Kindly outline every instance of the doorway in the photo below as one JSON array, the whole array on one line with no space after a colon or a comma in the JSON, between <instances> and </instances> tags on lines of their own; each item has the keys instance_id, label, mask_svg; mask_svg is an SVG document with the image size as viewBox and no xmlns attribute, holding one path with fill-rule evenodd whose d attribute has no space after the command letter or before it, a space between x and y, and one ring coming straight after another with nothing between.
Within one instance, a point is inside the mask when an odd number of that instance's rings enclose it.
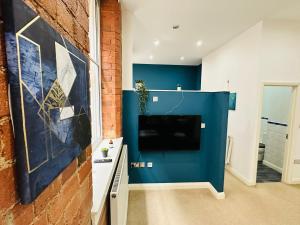
<instances>
[{"instance_id":1,"label":"doorway","mask_svg":"<svg viewBox=\"0 0 300 225\"><path fill-rule=\"evenodd\" d=\"M285 167L288 166L286 162L288 147L289 130L292 112L294 86L264 85L263 90L263 95L262 108L260 122L260 127L259 144L257 150L258 155L256 181L257 183L276 182L281 182L286 171Z\"/></svg>"}]
</instances>

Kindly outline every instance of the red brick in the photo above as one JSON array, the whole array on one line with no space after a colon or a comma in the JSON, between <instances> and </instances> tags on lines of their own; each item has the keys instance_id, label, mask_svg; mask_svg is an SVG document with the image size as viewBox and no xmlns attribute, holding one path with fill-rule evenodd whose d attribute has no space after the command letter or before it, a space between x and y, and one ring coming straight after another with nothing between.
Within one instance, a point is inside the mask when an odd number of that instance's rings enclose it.
<instances>
[{"instance_id":1,"label":"red brick","mask_svg":"<svg viewBox=\"0 0 300 225\"><path fill-rule=\"evenodd\" d=\"M78 4L78 6L76 14L76 18L77 22L81 23L80 24L87 33L89 30L89 25L88 16L85 11L85 10L81 4Z\"/></svg>"},{"instance_id":2,"label":"red brick","mask_svg":"<svg viewBox=\"0 0 300 225\"><path fill-rule=\"evenodd\" d=\"M102 65L102 69L105 70L111 70L112 68L112 64L108 62L103 62Z\"/></svg>"},{"instance_id":3,"label":"red brick","mask_svg":"<svg viewBox=\"0 0 300 225\"><path fill-rule=\"evenodd\" d=\"M102 49L105 51L114 51L112 52L117 51L116 46L117 45L114 45L102 43ZM105 32L102 32L103 35Z\"/></svg>"},{"instance_id":4,"label":"red brick","mask_svg":"<svg viewBox=\"0 0 300 225\"><path fill-rule=\"evenodd\" d=\"M80 190L80 188L78 178L75 174L64 184L59 194L51 201L49 206L47 212L48 219L50 223L57 223L61 218L66 207L71 200L74 195L76 195L76 192Z\"/></svg>"},{"instance_id":5,"label":"red brick","mask_svg":"<svg viewBox=\"0 0 300 225\"><path fill-rule=\"evenodd\" d=\"M6 225L7 224L6 221L6 214L5 213L0 211L0 225Z\"/></svg>"},{"instance_id":6,"label":"red brick","mask_svg":"<svg viewBox=\"0 0 300 225\"><path fill-rule=\"evenodd\" d=\"M86 32L78 22L75 23L74 32L75 32L74 35L75 40L85 49L87 50L88 49L88 45L89 41L87 32Z\"/></svg>"},{"instance_id":7,"label":"red brick","mask_svg":"<svg viewBox=\"0 0 300 225\"><path fill-rule=\"evenodd\" d=\"M104 82L111 82L112 80L112 76L103 76L102 79ZM105 72L104 73L109 70L104 70ZM103 73L103 75L104 75L104 74Z\"/></svg>"},{"instance_id":8,"label":"red brick","mask_svg":"<svg viewBox=\"0 0 300 225\"><path fill-rule=\"evenodd\" d=\"M64 202L64 205L68 205L66 203L70 201L73 196L80 188L79 184L79 180L76 174L70 178L64 185L61 191L60 196L62 197L61 201Z\"/></svg>"},{"instance_id":9,"label":"red brick","mask_svg":"<svg viewBox=\"0 0 300 225\"><path fill-rule=\"evenodd\" d=\"M56 224L59 219L63 216L63 211L65 208L67 206L63 204L66 202L62 201L61 197L64 197L57 195L50 203L49 209L48 207L47 210L47 217L49 222L53 224Z\"/></svg>"},{"instance_id":10,"label":"red brick","mask_svg":"<svg viewBox=\"0 0 300 225\"><path fill-rule=\"evenodd\" d=\"M16 225L25 225L29 224L33 221L34 217L34 213L33 206L32 204L26 205L17 204L13 209L12 211L13 215L13 224Z\"/></svg>"},{"instance_id":11,"label":"red brick","mask_svg":"<svg viewBox=\"0 0 300 225\"><path fill-rule=\"evenodd\" d=\"M92 186L90 186L90 177L91 171L86 177L86 178L81 185L80 190L80 195L82 200L84 200L86 197L89 191Z\"/></svg>"},{"instance_id":12,"label":"red brick","mask_svg":"<svg viewBox=\"0 0 300 225\"><path fill-rule=\"evenodd\" d=\"M3 209L8 208L15 204L17 201L16 185L15 180L15 175L14 168L11 166L5 169L1 170L0 171L0 179L1 177L0 184L0 209Z\"/></svg>"},{"instance_id":13,"label":"red brick","mask_svg":"<svg viewBox=\"0 0 300 225\"><path fill-rule=\"evenodd\" d=\"M0 113L0 117L6 116L9 115L9 111L8 96L8 85L7 74L5 69L0 67L0 106L1 104Z\"/></svg>"},{"instance_id":14,"label":"red brick","mask_svg":"<svg viewBox=\"0 0 300 225\"><path fill-rule=\"evenodd\" d=\"M49 15L51 17L54 19L56 18L57 10L57 2L55 0L49 1L51 0L38 0L37 2Z\"/></svg>"},{"instance_id":15,"label":"red brick","mask_svg":"<svg viewBox=\"0 0 300 225\"><path fill-rule=\"evenodd\" d=\"M0 169L3 168L10 166L14 161L14 155L13 140L13 136L10 118L8 117L3 117L1 118L0 119Z\"/></svg>"},{"instance_id":16,"label":"red brick","mask_svg":"<svg viewBox=\"0 0 300 225\"><path fill-rule=\"evenodd\" d=\"M105 32L114 32L117 34L119 34L121 30L120 29L120 25L117 24L121 22L120 21L119 17L118 12L102 10L101 8L101 25L102 29L101 30Z\"/></svg>"},{"instance_id":17,"label":"red brick","mask_svg":"<svg viewBox=\"0 0 300 225\"><path fill-rule=\"evenodd\" d=\"M111 55L112 54L114 53L112 51L108 51L102 50L101 55L103 57L107 57Z\"/></svg>"},{"instance_id":18,"label":"red brick","mask_svg":"<svg viewBox=\"0 0 300 225\"><path fill-rule=\"evenodd\" d=\"M33 224L31 225L44 225L48 224L47 215L46 216L46 211L44 211L35 218Z\"/></svg>"},{"instance_id":19,"label":"red brick","mask_svg":"<svg viewBox=\"0 0 300 225\"><path fill-rule=\"evenodd\" d=\"M102 0L101 3L101 9L104 9L110 11L116 11L116 12L120 11L120 3L119 5L118 1L114 0Z\"/></svg>"},{"instance_id":20,"label":"red brick","mask_svg":"<svg viewBox=\"0 0 300 225\"><path fill-rule=\"evenodd\" d=\"M87 160L79 169L78 174L79 176L80 184L86 179L89 173L92 169L92 167L91 160Z\"/></svg>"},{"instance_id":21,"label":"red brick","mask_svg":"<svg viewBox=\"0 0 300 225\"><path fill-rule=\"evenodd\" d=\"M89 1L87 0L79 0L80 3L84 9L87 14L88 16L89 14Z\"/></svg>"},{"instance_id":22,"label":"red brick","mask_svg":"<svg viewBox=\"0 0 300 225\"><path fill-rule=\"evenodd\" d=\"M0 69L6 65L6 53L5 49L4 32L4 24L0 19Z\"/></svg>"},{"instance_id":23,"label":"red brick","mask_svg":"<svg viewBox=\"0 0 300 225\"><path fill-rule=\"evenodd\" d=\"M85 217L80 220L80 225L90 225L91 223L91 216L88 214L86 214Z\"/></svg>"},{"instance_id":24,"label":"red brick","mask_svg":"<svg viewBox=\"0 0 300 225\"><path fill-rule=\"evenodd\" d=\"M63 171L62 176L62 184L63 184L76 172L77 166L77 159L75 159L75 161L74 159L70 165L68 165L68 167Z\"/></svg>"},{"instance_id":25,"label":"red brick","mask_svg":"<svg viewBox=\"0 0 300 225\"><path fill-rule=\"evenodd\" d=\"M61 25L64 30L68 32L71 37L72 37L74 32L73 24L73 18L71 14L68 10L66 6L61 0L57 0L57 22Z\"/></svg>"},{"instance_id":26,"label":"red brick","mask_svg":"<svg viewBox=\"0 0 300 225\"><path fill-rule=\"evenodd\" d=\"M90 158L92 155L92 148L90 144L86 149L85 152L86 150L86 154L87 158Z\"/></svg>"},{"instance_id":27,"label":"red brick","mask_svg":"<svg viewBox=\"0 0 300 225\"><path fill-rule=\"evenodd\" d=\"M61 176L58 176L46 189L42 192L34 202L34 206L35 214L38 215L44 210L54 196L57 195L61 188Z\"/></svg>"},{"instance_id":28,"label":"red brick","mask_svg":"<svg viewBox=\"0 0 300 225\"><path fill-rule=\"evenodd\" d=\"M75 17L78 5L78 1L74 0L76 1L72 0L63 0L67 7Z\"/></svg>"},{"instance_id":29,"label":"red brick","mask_svg":"<svg viewBox=\"0 0 300 225\"><path fill-rule=\"evenodd\" d=\"M79 217L80 219L79 224L82 224L87 225L86 222L86 217L88 216L90 219L91 215L91 210L90 210L92 206L92 189L90 189L86 195L86 196L83 200L82 198L82 202L80 206L79 213Z\"/></svg>"},{"instance_id":30,"label":"red brick","mask_svg":"<svg viewBox=\"0 0 300 225\"><path fill-rule=\"evenodd\" d=\"M91 172L88 177L89 183L88 185L91 189L93 187L93 183L92 172Z\"/></svg>"},{"instance_id":31,"label":"red brick","mask_svg":"<svg viewBox=\"0 0 300 225\"><path fill-rule=\"evenodd\" d=\"M65 209L64 212L64 220L65 224L76 224L76 223L78 220L79 219L78 216L81 203L81 200L80 193L78 192L71 201Z\"/></svg>"},{"instance_id":32,"label":"red brick","mask_svg":"<svg viewBox=\"0 0 300 225\"><path fill-rule=\"evenodd\" d=\"M115 54L113 54L109 56L102 56L102 59L103 63L115 62L116 59Z\"/></svg>"},{"instance_id":33,"label":"red brick","mask_svg":"<svg viewBox=\"0 0 300 225\"><path fill-rule=\"evenodd\" d=\"M66 225L64 221L64 218L62 214L61 216L55 224L56 225ZM69 225L69 224L68 223L68 225ZM73 225L73 224L72 223L72 225Z\"/></svg>"}]
</instances>

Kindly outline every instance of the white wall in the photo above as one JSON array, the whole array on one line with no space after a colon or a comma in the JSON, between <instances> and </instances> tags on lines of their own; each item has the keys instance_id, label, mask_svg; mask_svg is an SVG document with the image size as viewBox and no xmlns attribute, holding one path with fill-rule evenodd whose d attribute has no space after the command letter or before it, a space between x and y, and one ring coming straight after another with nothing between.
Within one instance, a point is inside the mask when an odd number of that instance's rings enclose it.
<instances>
[{"instance_id":1,"label":"white wall","mask_svg":"<svg viewBox=\"0 0 300 225\"><path fill-rule=\"evenodd\" d=\"M263 96L263 103L261 124L260 137L260 143L262 143L266 144L267 139L268 135L267 130L268 132L268 122L267 118L271 121L279 123L288 124L289 120L289 113L292 95L292 88L290 87L274 86L266 86L264 87Z\"/></svg>"},{"instance_id":2,"label":"white wall","mask_svg":"<svg viewBox=\"0 0 300 225\"><path fill-rule=\"evenodd\" d=\"M133 73L132 75L133 53L133 16L131 12L122 7L122 89L125 90L131 90L132 88L132 81Z\"/></svg>"},{"instance_id":3,"label":"white wall","mask_svg":"<svg viewBox=\"0 0 300 225\"><path fill-rule=\"evenodd\" d=\"M254 161L257 153L257 137L259 137L259 121L261 109L259 105L262 97L262 83L265 81L282 82L300 82L300 43L299 38L300 32L299 23L274 21L265 21L257 24L220 48L203 58L202 87L203 91L227 90L237 92L237 107L236 111L230 111L229 115L228 134L234 137L234 143L231 161L231 167L234 172L250 184L254 184L256 178ZM300 159L300 104L297 105L296 116L294 127L294 142L292 146L294 159ZM300 179L300 165L294 165L293 170L293 180ZM299 94L296 101L300 102ZM226 81L229 80L229 88Z\"/></svg>"},{"instance_id":4,"label":"white wall","mask_svg":"<svg viewBox=\"0 0 300 225\"><path fill-rule=\"evenodd\" d=\"M290 102L292 95L292 89L291 87L273 86L265 86L264 88L263 99L263 103L262 116L267 118L271 121L279 123L288 124L289 118L289 111L291 102Z\"/></svg>"},{"instance_id":5,"label":"white wall","mask_svg":"<svg viewBox=\"0 0 300 225\"><path fill-rule=\"evenodd\" d=\"M261 80L270 81L300 82L300 21L295 21L269 20L263 22L263 31L261 59L260 74ZM300 90L298 91L296 102L298 103L295 112L295 120L293 125L292 123L294 134L292 146L293 159L300 159ZM293 182L300 181L300 164L293 164L290 180Z\"/></svg>"},{"instance_id":6,"label":"white wall","mask_svg":"<svg viewBox=\"0 0 300 225\"><path fill-rule=\"evenodd\" d=\"M236 111L229 111L228 130L228 135L233 136L233 149L231 159L231 166L234 171L246 179L250 180L251 174L251 165L250 161L253 157L253 152L256 136L255 132L256 126L255 122L257 117L258 109L257 104L253 104L253 100L258 99L258 82L259 52L260 48L262 23L259 23L228 43L226 45L203 58L202 65L202 91L211 91L228 90L232 92L237 92L237 106ZM227 81L229 81L229 88L227 82Z\"/></svg>"}]
</instances>

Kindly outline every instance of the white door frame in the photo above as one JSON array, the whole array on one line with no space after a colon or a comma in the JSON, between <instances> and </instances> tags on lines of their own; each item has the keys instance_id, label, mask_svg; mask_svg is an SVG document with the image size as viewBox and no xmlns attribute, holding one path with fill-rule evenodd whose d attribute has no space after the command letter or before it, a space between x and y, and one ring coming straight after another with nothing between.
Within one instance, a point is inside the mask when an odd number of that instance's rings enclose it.
<instances>
[{"instance_id":1,"label":"white door frame","mask_svg":"<svg viewBox=\"0 0 300 225\"><path fill-rule=\"evenodd\" d=\"M264 86L284 86L293 88L289 115L288 128L288 134L289 136L285 146L284 155L282 174L282 182L287 183L292 183L292 173L293 159L294 151L292 147L294 132L294 123L297 100L298 91L300 86L300 82L274 82L264 81L261 85L260 91L259 106L257 119L257 123L256 140L254 150L254 155L252 165L252 178L253 178L251 183L256 184L257 170L258 150L261 128L261 119L263 106L263 102Z\"/></svg>"}]
</instances>

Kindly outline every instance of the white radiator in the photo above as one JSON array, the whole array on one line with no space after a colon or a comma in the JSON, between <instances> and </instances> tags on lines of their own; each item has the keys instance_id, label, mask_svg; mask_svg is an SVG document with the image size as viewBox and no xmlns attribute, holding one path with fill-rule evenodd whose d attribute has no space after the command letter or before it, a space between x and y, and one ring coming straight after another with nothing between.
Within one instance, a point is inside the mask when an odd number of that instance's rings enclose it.
<instances>
[{"instance_id":1,"label":"white radiator","mask_svg":"<svg viewBox=\"0 0 300 225\"><path fill-rule=\"evenodd\" d=\"M126 225L127 221L128 196L128 168L127 149L127 145L124 145L121 154L114 179L113 181L112 188L110 194L110 209L111 225Z\"/></svg>"}]
</instances>

